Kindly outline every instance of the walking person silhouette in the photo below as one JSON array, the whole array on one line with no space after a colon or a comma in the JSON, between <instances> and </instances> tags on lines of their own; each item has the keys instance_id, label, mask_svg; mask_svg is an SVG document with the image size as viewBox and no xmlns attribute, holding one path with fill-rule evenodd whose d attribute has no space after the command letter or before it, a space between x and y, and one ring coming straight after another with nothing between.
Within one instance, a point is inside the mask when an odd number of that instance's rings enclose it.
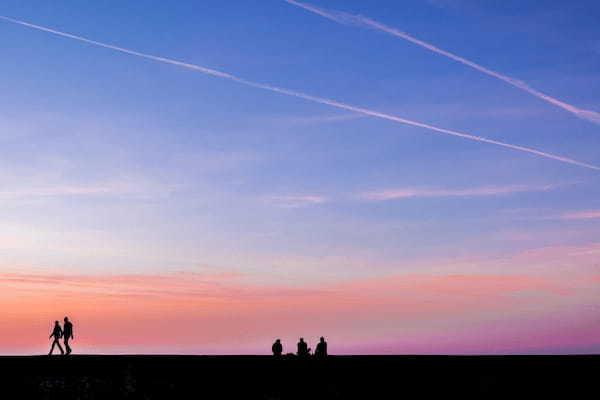
<instances>
[{"instance_id":1,"label":"walking person silhouette","mask_svg":"<svg viewBox=\"0 0 600 400\"><path fill-rule=\"evenodd\" d=\"M73 330L73 324L69 321L68 317L64 317L63 332L63 336L66 353L66 355L69 355L72 351L71 347L69 345L69 341L70 339L74 339Z\"/></svg>"},{"instance_id":2,"label":"walking person silhouette","mask_svg":"<svg viewBox=\"0 0 600 400\"><path fill-rule=\"evenodd\" d=\"M48 354L49 356L52 355L55 346L57 345L62 355L63 354L64 356L64 352L62 347L61 346L59 339L63 337L63 331L60 326L59 321L55 321L54 327L52 332L49 336L49 339L54 338L50 351Z\"/></svg>"}]
</instances>

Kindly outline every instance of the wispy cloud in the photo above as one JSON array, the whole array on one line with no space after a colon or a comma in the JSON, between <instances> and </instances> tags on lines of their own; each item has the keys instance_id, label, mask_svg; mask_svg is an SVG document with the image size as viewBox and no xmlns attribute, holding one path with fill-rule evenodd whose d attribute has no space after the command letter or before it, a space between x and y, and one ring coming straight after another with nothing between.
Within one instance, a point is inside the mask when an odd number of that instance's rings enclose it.
<instances>
[{"instance_id":1,"label":"wispy cloud","mask_svg":"<svg viewBox=\"0 0 600 400\"><path fill-rule=\"evenodd\" d=\"M101 185L97 186L47 186L35 187L13 190L0 190L0 199L15 199L20 198L43 197L81 196L85 196L108 195L118 193L123 193L123 191L109 185Z\"/></svg>"},{"instance_id":2,"label":"wispy cloud","mask_svg":"<svg viewBox=\"0 0 600 400\"><path fill-rule=\"evenodd\" d=\"M197 65L178 61L158 56L143 53L117 46L112 45L64 32L18 20L0 15L0 19L13 23L97 46L156 61L194 70L213 76L229 80L248 86L282 94L354 112L421 128L439 133L473 141L490 144L532 154L566 163L600 171L600 167L598 166L527 147L494 140L466 133L438 127L369 109L358 107L340 102L266 84L251 81L223 72ZM587 113L592 113L587 111L581 111Z\"/></svg>"},{"instance_id":3,"label":"wispy cloud","mask_svg":"<svg viewBox=\"0 0 600 400\"><path fill-rule=\"evenodd\" d=\"M596 219L600 219L600 210L590 210L592 211L572 212L566 213L558 217L556 218L558 219L569 220L577 220Z\"/></svg>"},{"instance_id":4,"label":"wispy cloud","mask_svg":"<svg viewBox=\"0 0 600 400\"><path fill-rule=\"evenodd\" d=\"M171 274L157 275L125 274L117 275L80 275L5 273L0 273L0 279L5 286L17 285L23 288L36 288L51 291L57 290L75 292L82 294L105 296L174 296L178 297L207 294L209 291L212 296L219 291L221 282L229 282L240 278L244 275L233 273L206 274L190 272L176 272Z\"/></svg>"},{"instance_id":5,"label":"wispy cloud","mask_svg":"<svg viewBox=\"0 0 600 400\"><path fill-rule=\"evenodd\" d=\"M332 115L318 116L296 117L290 117L280 120L291 124L300 125L306 125L319 124L339 122L348 121L364 118L364 114L346 114L342 115Z\"/></svg>"},{"instance_id":6,"label":"wispy cloud","mask_svg":"<svg viewBox=\"0 0 600 400\"><path fill-rule=\"evenodd\" d=\"M577 107L559 100L530 87L527 83L504 75L459 56L439 48L431 44L409 35L408 34L374 20L358 15L354 15L342 12L325 10L312 5L292 0L284 0L288 3L297 6L341 24L366 26L389 34L403 39L472 68L487 75L494 77L528 93L572 113L578 117L600 125L600 113L594 111L581 109Z\"/></svg>"},{"instance_id":7,"label":"wispy cloud","mask_svg":"<svg viewBox=\"0 0 600 400\"><path fill-rule=\"evenodd\" d=\"M0 189L0 200L15 200L39 198L68 197L96 197L100 196L115 197L139 197L163 195L167 194L176 187L174 186L162 186L160 187L141 182L125 181L113 182L93 184L65 184L43 185L34 185L26 187L18 187L7 189Z\"/></svg>"},{"instance_id":8,"label":"wispy cloud","mask_svg":"<svg viewBox=\"0 0 600 400\"><path fill-rule=\"evenodd\" d=\"M312 205L316 205L325 203L331 200L327 197L318 195L306 195L302 196L273 196L268 199L278 207L287 208L298 208Z\"/></svg>"},{"instance_id":9,"label":"wispy cloud","mask_svg":"<svg viewBox=\"0 0 600 400\"><path fill-rule=\"evenodd\" d=\"M369 200L388 200L421 197L473 197L486 196L505 195L523 192L546 191L552 190L561 185L552 184L550 185L535 186L519 185L497 186L488 186L473 188L447 189L439 188L399 188L367 192L360 195L361 198Z\"/></svg>"}]
</instances>

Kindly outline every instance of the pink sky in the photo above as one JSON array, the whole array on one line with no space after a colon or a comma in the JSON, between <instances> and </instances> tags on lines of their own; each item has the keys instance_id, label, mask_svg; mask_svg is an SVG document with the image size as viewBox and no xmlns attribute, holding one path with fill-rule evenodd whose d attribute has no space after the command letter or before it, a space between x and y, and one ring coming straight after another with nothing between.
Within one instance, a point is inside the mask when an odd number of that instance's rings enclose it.
<instances>
[{"instance_id":1,"label":"pink sky","mask_svg":"<svg viewBox=\"0 0 600 400\"><path fill-rule=\"evenodd\" d=\"M5 322L0 354L38 354L47 350L52 321L68 315L75 324L75 347L79 353L176 353L195 354L268 353L271 341L278 337L283 340L286 352L291 351L298 337L303 336L312 344L321 335L328 337L332 353L378 353L391 354L414 353L477 353L562 352L566 349L598 345L600 341L600 319L596 316L600 298L597 288L600 281L598 262L600 244L581 247L560 247L533 249L497 259L447 260L446 264L458 263L456 268L464 271L467 264L474 264L479 272L410 273L351 279L343 282L295 287L251 283L247 276L236 274L209 274L185 272L156 275L59 275L44 273L4 272L0 277L0 301Z\"/></svg>"}]
</instances>

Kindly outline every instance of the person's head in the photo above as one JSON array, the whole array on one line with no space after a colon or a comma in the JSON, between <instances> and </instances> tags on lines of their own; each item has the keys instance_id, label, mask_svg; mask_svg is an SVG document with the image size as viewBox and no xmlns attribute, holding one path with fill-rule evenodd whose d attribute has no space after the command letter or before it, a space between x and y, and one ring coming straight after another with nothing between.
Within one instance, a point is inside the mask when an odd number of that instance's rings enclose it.
<instances>
[{"instance_id":1,"label":"person's head","mask_svg":"<svg viewBox=\"0 0 600 400\"><path fill-rule=\"evenodd\" d=\"M300 338L300 342L304 342L304 339L302 338Z\"/></svg>"},{"instance_id":2,"label":"person's head","mask_svg":"<svg viewBox=\"0 0 600 400\"><path fill-rule=\"evenodd\" d=\"M276 343L280 343L280 339L276 339Z\"/></svg>"},{"instance_id":3,"label":"person's head","mask_svg":"<svg viewBox=\"0 0 600 400\"><path fill-rule=\"evenodd\" d=\"M323 342L325 341L324 337L320 337L320 341Z\"/></svg>"},{"instance_id":4,"label":"person's head","mask_svg":"<svg viewBox=\"0 0 600 400\"><path fill-rule=\"evenodd\" d=\"M59 323L59 321L55 321L55 325L58 325Z\"/></svg>"},{"instance_id":5,"label":"person's head","mask_svg":"<svg viewBox=\"0 0 600 400\"><path fill-rule=\"evenodd\" d=\"M68 322L69 321L68 317L64 317L64 322Z\"/></svg>"}]
</instances>

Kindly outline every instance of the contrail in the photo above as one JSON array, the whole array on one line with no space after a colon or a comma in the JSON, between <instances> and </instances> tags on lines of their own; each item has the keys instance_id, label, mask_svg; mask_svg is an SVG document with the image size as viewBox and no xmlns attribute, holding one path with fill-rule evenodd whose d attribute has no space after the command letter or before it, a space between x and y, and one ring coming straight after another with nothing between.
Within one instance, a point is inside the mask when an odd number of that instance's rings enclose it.
<instances>
[{"instance_id":1,"label":"contrail","mask_svg":"<svg viewBox=\"0 0 600 400\"><path fill-rule=\"evenodd\" d=\"M334 107L362 114L422 128L437 132L479 142L487 143L533 154L558 161L596 170L600 170L599 166L594 165L553 154L544 152L523 146L515 145L438 127L375 111L342 103L332 100L298 92L287 89L251 81L220 71L163 57L143 53L93 40L83 37L14 19L0 15L0 19L24 26L98 46L133 55L202 72L214 76L230 80L248 86L283 94Z\"/></svg>"},{"instance_id":2,"label":"contrail","mask_svg":"<svg viewBox=\"0 0 600 400\"><path fill-rule=\"evenodd\" d=\"M371 19L358 15L354 15L343 12L324 10L308 4L299 2L295 0L284 0L288 3L297 6L314 13L341 24L367 26L406 40L429 50L447 57L481 72L494 77L526 92L538 98L546 101L574 114L578 117L600 125L600 113L594 111L581 109L551 97L532 88L524 82L501 74L471 61L449 52L441 49L431 44L413 37L404 32L398 30Z\"/></svg>"}]
</instances>

